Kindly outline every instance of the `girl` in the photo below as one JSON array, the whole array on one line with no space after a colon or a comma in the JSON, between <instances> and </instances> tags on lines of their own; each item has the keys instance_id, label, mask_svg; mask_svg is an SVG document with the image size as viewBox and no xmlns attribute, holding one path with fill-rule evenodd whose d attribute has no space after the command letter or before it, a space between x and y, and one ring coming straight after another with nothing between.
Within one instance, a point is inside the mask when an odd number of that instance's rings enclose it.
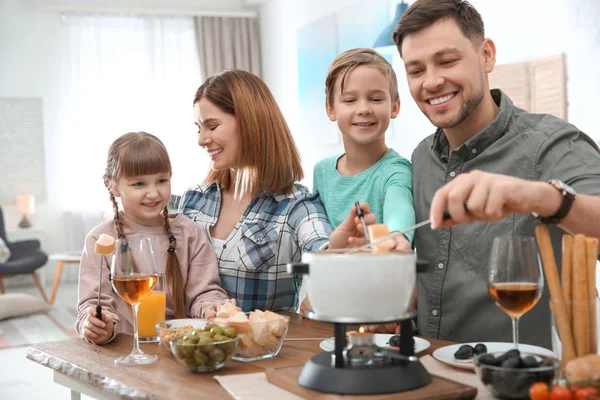
<instances>
[{"instance_id":1,"label":"girl","mask_svg":"<svg viewBox=\"0 0 600 400\"><path fill-rule=\"evenodd\" d=\"M191 188L183 196L181 206L184 214L202 226L211 239L216 252L223 287L243 310L297 310L300 280L296 280L286 272L286 264L299 261L303 251L317 251L327 246L328 240L331 248L348 246L351 237L356 239L362 236L355 210L350 208L350 215L333 234L321 202L302 185L295 183L303 177L300 159L292 135L274 98L265 83L255 75L242 70L228 70L207 79L197 91L193 102L199 145L207 151L211 159L211 169L203 184ZM366 214L367 221L374 222L374 216Z\"/></svg>"},{"instance_id":2,"label":"girl","mask_svg":"<svg viewBox=\"0 0 600 400\"><path fill-rule=\"evenodd\" d=\"M215 254L205 232L183 215L168 216L167 206L171 192L171 163L165 147L159 139L145 132L125 134L116 140L109 149L104 179L114 210L114 218L95 227L86 237L80 268L78 314L76 329L82 338L100 345L113 339L117 332L132 333L133 329L130 306L112 292L109 267L101 263L101 256L94 252L95 244L101 233L108 234L114 237L131 239L151 237L158 273L165 273L169 289L167 293L167 316L205 318L215 313L217 303L227 299L227 295L220 285ZM102 320L96 318L95 307L97 303L99 269L106 268L102 273ZM120 198L122 207L120 212L116 198Z\"/></svg>"}]
</instances>

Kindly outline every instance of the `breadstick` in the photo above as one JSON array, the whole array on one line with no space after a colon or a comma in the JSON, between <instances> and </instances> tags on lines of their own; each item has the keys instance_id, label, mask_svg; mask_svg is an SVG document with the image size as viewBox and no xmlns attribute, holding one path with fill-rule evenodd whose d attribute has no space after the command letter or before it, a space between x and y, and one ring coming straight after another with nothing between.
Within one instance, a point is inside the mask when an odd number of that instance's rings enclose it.
<instances>
[{"instance_id":1,"label":"breadstick","mask_svg":"<svg viewBox=\"0 0 600 400\"><path fill-rule=\"evenodd\" d=\"M573 332L577 356L581 357L589 354L590 348L589 302L588 295L587 272L586 245L585 235L577 234L574 239L573 264L573 289L574 287L573 300L574 306L572 311L573 327Z\"/></svg>"},{"instance_id":2,"label":"breadstick","mask_svg":"<svg viewBox=\"0 0 600 400\"><path fill-rule=\"evenodd\" d=\"M552 246L549 233L548 227L544 225L536 226L536 236L544 270L550 293L553 303L557 326L562 343L563 353L562 366L565 367L568 362L576 357L576 353L571 328L568 317L567 308L564 299Z\"/></svg>"},{"instance_id":3,"label":"breadstick","mask_svg":"<svg viewBox=\"0 0 600 400\"><path fill-rule=\"evenodd\" d=\"M597 315L596 300L597 296L596 285L596 265L598 254L598 239L594 238L586 238L587 271L588 295L589 301L589 312L590 318L589 322L590 326L590 354L597 354L598 349L597 326Z\"/></svg>"},{"instance_id":4,"label":"breadstick","mask_svg":"<svg viewBox=\"0 0 600 400\"><path fill-rule=\"evenodd\" d=\"M569 319L569 323L572 323L572 312L571 308L572 294L572 273L573 251L573 237L568 234L564 234L562 240L562 289L565 303L567 304L567 311Z\"/></svg>"}]
</instances>

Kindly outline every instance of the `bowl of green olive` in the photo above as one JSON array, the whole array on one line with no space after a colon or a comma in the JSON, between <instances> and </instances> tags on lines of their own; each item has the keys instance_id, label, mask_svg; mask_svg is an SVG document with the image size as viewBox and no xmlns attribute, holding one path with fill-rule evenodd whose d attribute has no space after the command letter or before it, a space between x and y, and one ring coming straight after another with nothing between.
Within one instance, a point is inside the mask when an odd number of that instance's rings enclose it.
<instances>
[{"instance_id":1,"label":"bowl of green olive","mask_svg":"<svg viewBox=\"0 0 600 400\"><path fill-rule=\"evenodd\" d=\"M194 372L211 372L220 369L226 365L226 364L237 351L239 339L234 328L208 323L203 328L194 330L188 334L172 338L169 343L171 352L178 362Z\"/></svg>"}]
</instances>

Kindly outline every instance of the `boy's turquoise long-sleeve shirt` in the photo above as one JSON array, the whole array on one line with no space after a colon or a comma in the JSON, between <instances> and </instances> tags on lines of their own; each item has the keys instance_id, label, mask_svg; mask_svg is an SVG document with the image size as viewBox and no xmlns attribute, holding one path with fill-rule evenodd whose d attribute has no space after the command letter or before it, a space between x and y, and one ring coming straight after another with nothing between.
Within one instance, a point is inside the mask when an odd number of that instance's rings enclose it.
<instances>
[{"instance_id":1,"label":"boy's turquoise long-sleeve shirt","mask_svg":"<svg viewBox=\"0 0 600 400\"><path fill-rule=\"evenodd\" d=\"M412 183L412 168L411 163L390 148L387 153L376 163L367 169L353 176L343 176L337 170L337 162L344 154L336 155L322 160L317 163L314 170L314 191L318 192L326 210L331 225L335 228L345 219L356 201L367 202L377 217L377 223L385 223L391 231L399 230L412 226L415 222L415 213L413 204ZM405 234L412 244L413 231Z\"/></svg>"}]
</instances>

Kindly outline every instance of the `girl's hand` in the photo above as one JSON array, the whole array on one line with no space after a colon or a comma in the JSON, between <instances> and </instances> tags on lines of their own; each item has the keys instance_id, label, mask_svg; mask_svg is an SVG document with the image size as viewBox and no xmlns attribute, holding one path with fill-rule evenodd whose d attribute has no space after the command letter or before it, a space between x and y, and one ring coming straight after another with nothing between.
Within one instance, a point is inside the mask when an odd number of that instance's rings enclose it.
<instances>
[{"instance_id":1,"label":"girl's hand","mask_svg":"<svg viewBox=\"0 0 600 400\"><path fill-rule=\"evenodd\" d=\"M219 303L214 303L211 305L203 311L203 318L206 319L216 317L217 313L217 310L219 306Z\"/></svg>"},{"instance_id":2,"label":"girl's hand","mask_svg":"<svg viewBox=\"0 0 600 400\"><path fill-rule=\"evenodd\" d=\"M102 321L96 317L95 305L94 307L88 307L88 315L83 325L83 336L87 339L99 345L106 343L113 335L114 327L113 317L108 313L102 311Z\"/></svg>"}]
</instances>

